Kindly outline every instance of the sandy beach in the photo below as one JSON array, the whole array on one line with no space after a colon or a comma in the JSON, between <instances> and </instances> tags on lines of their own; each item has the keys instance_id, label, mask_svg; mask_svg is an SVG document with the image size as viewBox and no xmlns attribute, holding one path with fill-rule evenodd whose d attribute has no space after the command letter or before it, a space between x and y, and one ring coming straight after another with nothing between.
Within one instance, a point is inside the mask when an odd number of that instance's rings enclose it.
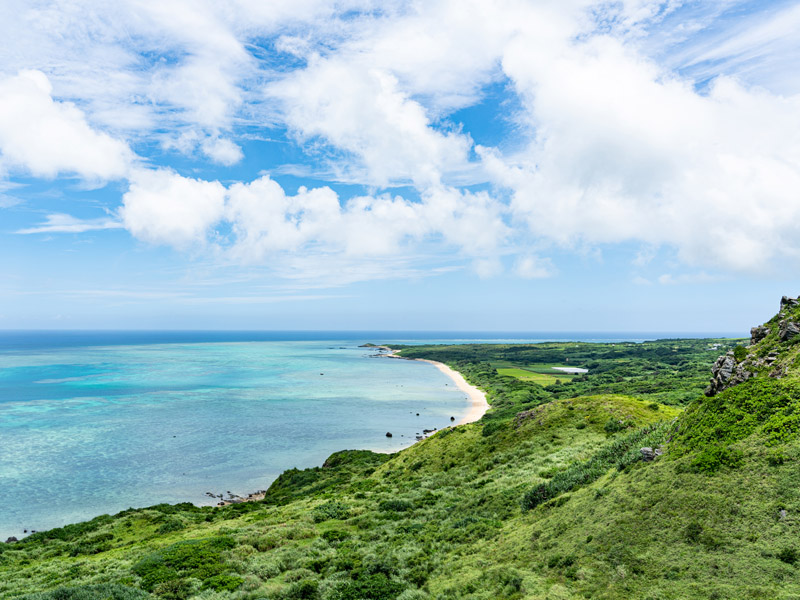
<instances>
[{"instance_id":1,"label":"sandy beach","mask_svg":"<svg viewBox=\"0 0 800 600\"><path fill-rule=\"evenodd\" d=\"M388 352L382 356L389 358L395 358L405 360L411 360L428 363L433 365L453 380L459 390L465 393L470 401L470 409L453 425L459 425L477 421L487 412L490 407L486 399L485 393L478 388L468 383L461 374L443 363L427 359L408 359L396 355L397 351L387 346L378 347Z\"/></svg>"},{"instance_id":2,"label":"sandy beach","mask_svg":"<svg viewBox=\"0 0 800 600\"><path fill-rule=\"evenodd\" d=\"M487 401L485 393L478 388L468 383L461 374L443 363L426 359L412 359L419 362L423 362L431 364L435 366L442 372L451 378L458 388L467 395L470 401L470 409L458 420L453 424L458 425L477 421L486 413L490 406Z\"/></svg>"}]
</instances>

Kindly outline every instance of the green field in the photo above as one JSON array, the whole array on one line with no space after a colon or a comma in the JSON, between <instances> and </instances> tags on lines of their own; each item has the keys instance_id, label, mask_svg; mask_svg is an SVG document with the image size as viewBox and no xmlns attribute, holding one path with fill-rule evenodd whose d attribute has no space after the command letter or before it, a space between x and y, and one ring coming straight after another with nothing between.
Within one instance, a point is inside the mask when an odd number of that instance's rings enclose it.
<instances>
[{"instance_id":1,"label":"green field","mask_svg":"<svg viewBox=\"0 0 800 600\"><path fill-rule=\"evenodd\" d=\"M556 371L552 371L548 373L540 372L524 368L510 367L497 367L497 375L514 377L523 381L528 381L533 382L542 386L548 386L571 380L575 375Z\"/></svg>"}]
</instances>

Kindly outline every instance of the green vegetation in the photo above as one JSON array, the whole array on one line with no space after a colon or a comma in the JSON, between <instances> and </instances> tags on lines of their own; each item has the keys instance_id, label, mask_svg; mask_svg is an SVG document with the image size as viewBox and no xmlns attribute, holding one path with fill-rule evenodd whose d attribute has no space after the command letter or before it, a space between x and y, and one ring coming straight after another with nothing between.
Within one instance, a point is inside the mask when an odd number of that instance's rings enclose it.
<instances>
[{"instance_id":1,"label":"green vegetation","mask_svg":"<svg viewBox=\"0 0 800 600\"><path fill-rule=\"evenodd\" d=\"M445 361L487 392L492 408L480 422L443 430L394 456L347 450L332 455L322 467L286 471L274 482L263 501L221 507L153 506L33 535L15 544L0 544L0 598L34 600L204 600L311 599L315 600L534 599L788 599L800 597L800 468L800 389L794 365L800 346L767 337L761 345L745 349L737 340L669 340L637 344L568 344L407 347L401 355ZM709 399L702 396L713 360L730 349L739 363L775 351L785 377L758 376ZM526 374L547 376L552 365L584 366L590 372L543 385ZM643 447L664 452L646 463Z\"/></svg>"}]
</instances>

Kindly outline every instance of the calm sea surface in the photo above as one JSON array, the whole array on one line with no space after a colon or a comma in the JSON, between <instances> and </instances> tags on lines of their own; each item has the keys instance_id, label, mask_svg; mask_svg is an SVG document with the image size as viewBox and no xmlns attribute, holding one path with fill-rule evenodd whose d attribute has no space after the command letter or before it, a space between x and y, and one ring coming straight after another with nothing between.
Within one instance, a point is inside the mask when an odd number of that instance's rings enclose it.
<instances>
[{"instance_id":1,"label":"calm sea surface","mask_svg":"<svg viewBox=\"0 0 800 600\"><path fill-rule=\"evenodd\" d=\"M164 502L210 503L205 492L244 494L267 487L285 468L319 466L330 453L350 447L392 452L412 443L422 429L442 428L468 408L466 397L434 366L422 363L376 358L374 352L357 346L366 342L422 343L480 341L539 341L550 339L608 341L666 337L622 334L505 335L363 332L0 332L0 539L32 529L43 530L103 514Z\"/></svg>"}]
</instances>

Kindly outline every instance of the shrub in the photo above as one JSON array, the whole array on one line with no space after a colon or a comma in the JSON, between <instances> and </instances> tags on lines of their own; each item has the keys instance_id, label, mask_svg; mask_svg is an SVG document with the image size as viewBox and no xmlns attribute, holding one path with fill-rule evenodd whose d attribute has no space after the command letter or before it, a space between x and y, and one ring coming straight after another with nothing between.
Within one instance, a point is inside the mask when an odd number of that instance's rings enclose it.
<instances>
[{"instance_id":1,"label":"shrub","mask_svg":"<svg viewBox=\"0 0 800 600\"><path fill-rule=\"evenodd\" d=\"M95 585L72 587L61 587L49 591L30 594L21 597L17 600L148 600L152 597L144 591L116 584L101 584Z\"/></svg>"},{"instance_id":2,"label":"shrub","mask_svg":"<svg viewBox=\"0 0 800 600\"><path fill-rule=\"evenodd\" d=\"M622 469L643 459L639 449L643 446L655 447L661 444L666 437L670 425L666 423L657 423L635 431L606 445L586 462L573 464L568 468L553 475L550 481L538 485L526 493L522 501L523 509L531 509L561 494L590 483L598 479L612 467ZM545 472L539 475L544 476Z\"/></svg>"},{"instance_id":3,"label":"shrub","mask_svg":"<svg viewBox=\"0 0 800 600\"><path fill-rule=\"evenodd\" d=\"M232 591L238 588L243 583L243 579L237 575L229 574L221 574L210 577L203 582L203 589L210 589L216 591Z\"/></svg>"},{"instance_id":4,"label":"shrub","mask_svg":"<svg viewBox=\"0 0 800 600\"><path fill-rule=\"evenodd\" d=\"M684 532L684 536L688 542L693 543L699 542L703 529L701 525L696 522L691 522L686 528Z\"/></svg>"},{"instance_id":5,"label":"shrub","mask_svg":"<svg viewBox=\"0 0 800 600\"><path fill-rule=\"evenodd\" d=\"M310 579L304 579L290 585L289 587L284 589L280 595L280 598L287 600L313 600L319 597L319 585L317 581Z\"/></svg>"},{"instance_id":6,"label":"shrub","mask_svg":"<svg viewBox=\"0 0 800 600\"><path fill-rule=\"evenodd\" d=\"M331 501L313 508L313 519L316 524L330 519L344 520L350 518L350 510L348 506L342 503L335 501Z\"/></svg>"},{"instance_id":7,"label":"shrub","mask_svg":"<svg viewBox=\"0 0 800 600\"><path fill-rule=\"evenodd\" d=\"M737 362L742 362L748 355L747 349L741 345L737 345L734 349L733 353L734 357Z\"/></svg>"},{"instance_id":8,"label":"shrub","mask_svg":"<svg viewBox=\"0 0 800 600\"><path fill-rule=\"evenodd\" d=\"M222 552L235 546L235 542L226 536L206 539L192 540L177 543L144 557L132 567L133 573L141 577L140 587L148 591L153 591L156 586L171 580L186 577L194 577L203 581L222 574L229 569L222 558Z\"/></svg>"},{"instance_id":9,"label":"shrub","mask_svg":"<svg viewBox=\"0 0 800 600\"><path fill-rule=\"evenodd\" d=\"M412 504L408 501L397 499L392 499L388 500L380 501L379 508L380 510L386 512L404 512L408 511L412 509Z\"/></svg>"},{"instance_id":10,"label":"shrub","mask_svg":"<svg viewBox=\"0 0 800 600\"><path fill-rule=\"evenodd\" d=\"M719 471L722 467L737 468L741 465L743 458L743 454L740 450L714 445L703 450L694 457L689 464L680 470L687 472L700 473L711 475Z\"/></svg>"},{"instance_id":11,"label":"shrub","mask_svg":"<svg viewBox=\"0 0 800 600\"><path fill-rule=\"evenodd\" d=\"M321 537L325 540L331 543L340 542L350 537L350 535L348 532L339 530L330 530L324 532Z\"/></svg>"},{"instance_id":12,"label":"shrub","mask_svg":"<svg viewBox=\"0 0 800 600\"><path fill-rule=\"evenodd\" d=\"M191 587L185 579L171 579L158 584L153 590L154 593L165 600L184 600L190 596L192 591Z\"/></svg>"},{"instance_id":13,"label":"shrub","mask_svg":"<svg viewBox=\"0 0 800 600\"><path fill-rule=\"evenodd\" d=\"M785 563L793 565L797 562L800 556L795 548L791 547L785 547L776 554L776 558L780 560Z\"/></svg>"},{"instance_id":14,"label":"shrub","mask_svg":"<svg viewBox=\"0 0 800 600\"><path fill-rule=\"evenodd\" d=\"M605 423L604 427L604 431L609 434L617 433L617 432L621 431L629 426L629 423L622 420L611 418Z\"/></svg>"},{"instance_id":15,"label":"shrub","mask_svg":"<svg viewBox=\"0 0 800 600\"><path fill-rule=\"evenodd\" d=\"M502 421L492 421L485 424L483 427L481 432L483 437L490 437L494 435L499 431L503 429L506 423Z\"/></svg>"},{"instance_id":16,"label":"shrub","mask_svg":"<svg viewBox=\"0 0 800 600\"><path fill-rule=\"evenodd\" d=\"M329 597L336 600L395 600L404 589L404 585L396 581L390 579L383 573L374 573L376 574L364 575L355 580L347 582L343 585L337 587L336 592Z\"/></svg>"}]
</instances>

